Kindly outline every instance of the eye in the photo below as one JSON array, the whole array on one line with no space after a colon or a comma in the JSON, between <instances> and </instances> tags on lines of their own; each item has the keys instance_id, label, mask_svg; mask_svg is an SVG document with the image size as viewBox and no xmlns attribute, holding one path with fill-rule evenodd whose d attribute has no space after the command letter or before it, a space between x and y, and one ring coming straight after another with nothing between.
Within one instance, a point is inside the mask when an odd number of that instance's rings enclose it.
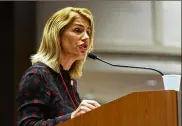
<instances>
[{"instance_id":1,"label":"eye","mask_svg":"<svg viewBox=\"0 0 182 126\"><path fill-rule=\"evenodd\" d=\"M74 32L79 33L83 32L82 31L80 28L76 28L75 27Z\"/></svg>"}]
</instances>

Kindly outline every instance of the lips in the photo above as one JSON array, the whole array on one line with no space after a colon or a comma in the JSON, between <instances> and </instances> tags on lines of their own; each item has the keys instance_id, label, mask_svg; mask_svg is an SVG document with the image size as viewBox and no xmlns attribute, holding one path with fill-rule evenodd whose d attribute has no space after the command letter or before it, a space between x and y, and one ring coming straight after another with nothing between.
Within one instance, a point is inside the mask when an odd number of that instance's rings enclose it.
<instances>
[{"instance_id":1,"label":"lips","mask_svg":"<svg viewBox=\"0 0 182 126\"><path fill-rule=\"evenodd\" d=\"M85 52L87 49L88 48L88 44L83 42L78 45L82 52L83 50Z\"/></svg>"}]
</instances>

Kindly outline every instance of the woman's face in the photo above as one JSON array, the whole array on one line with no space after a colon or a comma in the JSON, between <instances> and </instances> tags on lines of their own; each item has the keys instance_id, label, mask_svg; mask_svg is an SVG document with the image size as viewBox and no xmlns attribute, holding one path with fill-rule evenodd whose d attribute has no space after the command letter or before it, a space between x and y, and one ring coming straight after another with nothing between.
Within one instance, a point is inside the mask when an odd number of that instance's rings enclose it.
<instances>
[{"instance_id":1,"label":"woman's face","mask_svg":"<svg viewBox=\"0 0 182 126\"><path fill-rule=\"evenodd\" d=\"M60 36L61 51L61 55L63 55L67 57L71 58L75 61L76 60L83 60L85 57L86 56L89 44L89 35L91 31L90 26L89 28L89 23L87 19L79 15L64 31L61 37Z\"/></svg>"}]
</instances>

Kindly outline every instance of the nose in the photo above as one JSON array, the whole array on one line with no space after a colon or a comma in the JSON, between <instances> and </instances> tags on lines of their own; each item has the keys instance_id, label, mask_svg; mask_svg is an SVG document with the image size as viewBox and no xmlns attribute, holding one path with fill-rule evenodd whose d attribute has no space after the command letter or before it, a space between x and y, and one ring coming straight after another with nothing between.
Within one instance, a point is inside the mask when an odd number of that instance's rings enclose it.
<instances>
[{"instance_id":1,"label":"nose","mask_svg":"<svg viewBox=\"0 0 182 126\"><path fill-rule=\"evenodd\" d=\"M82 38L83 41L88 43L89 39L89 37L87 33L88 32L85 32Z\"/></svg>"}]
</instances>

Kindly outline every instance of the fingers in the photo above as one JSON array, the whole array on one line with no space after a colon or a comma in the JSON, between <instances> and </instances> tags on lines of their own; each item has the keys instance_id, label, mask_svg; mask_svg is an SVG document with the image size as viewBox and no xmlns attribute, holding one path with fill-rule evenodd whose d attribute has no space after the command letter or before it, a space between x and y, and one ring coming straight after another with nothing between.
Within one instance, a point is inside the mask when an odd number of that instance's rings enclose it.
<instances>
[{"instance_id":1,"label":"fingers","mask_svg":"<svg viewBox=\"0 0 182 126\"><path fill-rule=\"evenodd\" d=\"M100 104L93 100L83 100L79 106L78 108L78 112L82 111L87 112L92 110L96 108L102 106Z\"/></svg>"},{"instance_id":2,"label":"fingers","mask_svg":"<svg viewBox=\"0 0 182 126\"><path fill-rule=\"evenodd\" d=\"M73 118L77 116L81 115L94 109L101 106L99 103L93 100L83 100L77 109L72 113L71 118Z\"/></svg>"},{"instance_id":3,"label":"fingers","mask_svg":"<svg viewBox=\"0 0 182 126\"><path fill-rule=\"evenodd\" d=\"M79 111L78 112L82 111L87 112L92 110L86 106L80 106Z\"/></svg>"},{"instance_id":4,"label":"fingers","mask_svg":"<svg viewBox=\"0 0 182 126\"><path fill-rule=\"evenodd\" d=\"M86 102L82 102L80 105L81 106L85 106L91 109L95 109L97 107L94 105L90 104Z\"/></svg>"},{"instance_id":5,"label":"fingers","mask_svg":"<svg viewBox=\"0 0 182 126\"><path fill-rule=\"evenodd\" d=\"M75 117L79 116L87 112L83 111L78 111L80 112L76 113Z\"/></svg>"},{"instance_id":6,"label":"fingers","mask_svg":"<svg viewBox=\"0 0 182 126\"><path fill-rule=\"evenodd\" d=\"M93 100L83 100L83 103L87 103L92 105L96 107L100 107L101 105L97 102Z\"/></svg>"},{"instance_id":7,"label":"fingers","mask_svg":"<svg viewBox=\"0 0 182 126\"><path fill-rule=\"evenodd\" d=\"M82 106L84 105L80 106L79 106L75 112L74 111L73 117L76 117L87 112L91 111L91 109L86 106Z\"/></svg>"}]
</instances>

